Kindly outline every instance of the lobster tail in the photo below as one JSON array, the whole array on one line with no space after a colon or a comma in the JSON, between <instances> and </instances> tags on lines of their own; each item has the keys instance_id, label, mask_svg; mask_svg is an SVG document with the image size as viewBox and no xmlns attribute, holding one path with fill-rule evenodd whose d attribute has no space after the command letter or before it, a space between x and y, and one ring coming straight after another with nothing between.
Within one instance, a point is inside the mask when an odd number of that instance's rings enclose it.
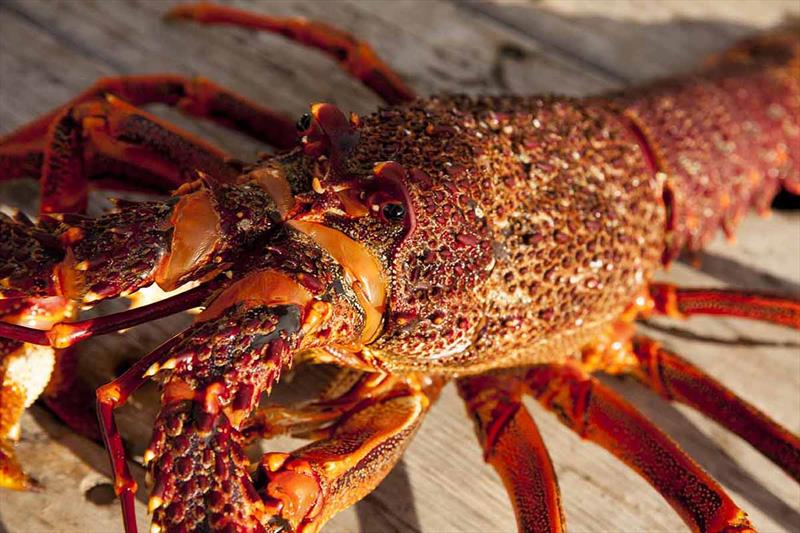
<instances>
[{"instance_id":1,"label":"lobster tail","mask_svg":"<svg viewBox=\"0 0 800 533\"><path fill-rule=\"evenodd\" d=\"M781 185L796 194L800 189L800 37L788 31L750 39L713 58L705 69L692 75L665 80L615 96L628 123L636 134L644 151L649 153L656 171L666 176L664 199L668 210L667 239L663 260L667 264L685 247L695 252L705 245L721 226L730 237L738 221L750 206L765 212Z\"/></svg>"}]
</instances>

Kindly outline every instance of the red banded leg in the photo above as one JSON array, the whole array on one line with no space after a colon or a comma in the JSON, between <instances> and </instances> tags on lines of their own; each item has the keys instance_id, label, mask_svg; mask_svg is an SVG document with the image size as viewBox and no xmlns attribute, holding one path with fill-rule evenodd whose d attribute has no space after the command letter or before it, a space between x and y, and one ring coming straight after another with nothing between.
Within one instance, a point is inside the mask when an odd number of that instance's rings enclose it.
<instances>
[{"instance_id":1,"label":"red banded leg","mask_svg":"<svg viewBox=\"0 0 800 533\"><path fill-rule=\"evenodd\" d=\"M119 175L127 173L136 177L153 176L152 184L163 191L176 187L185 181L184 174L199 168L220 179L232 179L237 173L236 168L225 162L227 156L217 149L157 119L114 97L95 99L64 108L3 140L0 144L0 162L11 164L2 169L13 177L35 167L41 167L42 195L41 212L82 212L85 207L89 173L100 167ZM67 424L88 436L96 436L96 425L90 421L94 415L89 413L88 391L76 378L74 372L75 362L71 353L58 352L52 381L43 395L44 400ZM124 324L114 319L82 322L79 326L60 325L54 331L53 344L63 348L77 339ZM1 332L9 337L38 344L52 344L43 332L4 322L0 327ZM13 161L22 161L22 166L15 166ZM128 319L136 320L137 316L127 315ZM201 93L194 103L199 106Z\"/></svg>"},{"instance_id":2,"label":"red banded leg","mask_svg":"<svg viewBox=\"0 0 800 533\"><path fill-rule=\"evenodd\" d=\"M673 441L618 395L573 365L541 365L526 371L525 380L531 393L548 409L554 411L563 423L582 437L603 447L641 475L664 497L694 531L753 531L746 515L711 477L679 448Z\"/></svg>"},{"instance_id":3,"label":"red banded leg","mask_svg":"<svg viewBox=\"0 0 800 533\"><path fill-rule=\"evenodd\" d=\"M205 24L223 24L280 34L294 41L320 50L333 58L340 64L341 68L360 80L389 104L396 104L413 100L416 94L377 55L370 45L339 29L320 23L306 20L302 18L283 18L254 13L225 6L200 3L178 6L170 11L166 17L173 19L186 19Z\"/></svg>"},{"instance_id":4,"label":"red banded leg","mask_svg":"<svg viewBox=\"0 0 800 533\"><path fill-rule=\"evenodd\" d=\"M85 208L89 174L95 174L98 169L91 166L99 164L101 170L110 170L117 175L125 175L142 180L146 176L153 176L157 180L149 185L163 191L175 188L186 181L190 172L200 170L221 181L234 180L239 170L227 162L228 156L217 148L126 103L115 97L109 97L82 103L61 113L50 126L41 177L42 212L81 212Z\"/></svg>"},{"instance_id":5,"label":"red banded leg","mask_svg":"<svg viewBox=\"0 0 800 533\"><path fill-rule=\"evenodd\" d=\"M135 175L151 173L161 180L160 187L165 190L164 182L175 187L184 181L183 174L198 167L221 179L232 179L236 174L235 168L227 164L222 152L167 125L116 98L110 97L82 103L61 112L48 129L42 172L42 212L81 212L85 209L87 188L87 164L96 158L114 162L114 170L129 170ZM66 423L87 435L93 435L96 427L89 420L87 398L80 396L81 386L74 375L74 363L69 354L61 353L56 359L54 378L45 394L46 401ZM3 332L23 341L41 344L34 336L42 334L9 324L2 324Z\"/></svg>"},{"instance_id":6,"label":"red banded leg","mask_svg":"<svg viewBox=\"0 0 800 533\"><path fill-rule=\"evenodd\" d=\"M171 74L108 77L100 79L84 92L66 104L46 114L0 139L0 162L3 162L4 174L0 179L9 175L7 162L15 160L23 165L26 154L35 154L45 148L41 144L55 118L65 110L84 102L101 98L108 94L118 97L136 107L156 103L176 107L189 115L209 120L244 133L256 139L279 148L289 148L297 142L297 134L293 121L280 114L259 105L233 92L202 78L192 78ZM36 160L28 161L28 168L32 167Z\"/></svg>"},{"instance_id":7,"label":"red banded leg","mask_svg":"<svg viewBox=\"0 0 800 533\"><path fill-rule=\"evenodd\" d=\"M290 525L289 530L314 532L335 514L351 505L371 492L395 465L418 428L431 403L438 397L443 381L410 374L404 377L392 376L377 377L384 382L377 388L370 386L356 387L356 391L376 393L360 397L358 392L345 398L347 406L333 423L316 432L320 439L291 453L269 453L263 457L255 481L256 487L272 513L276 524ZM376 376L365 375L364 379L369 380Z\"/></svg>"},{"instance_id":8,"label":"red banded leg","mask_svg":"<svg viewBox=\"0 0 800 533\"><path fill-rule=\"evenodd\" d=\"M654 303L654 311L674 317L684 317L694 315L708 315L731 316L763 321L800 329L800 300L793 298L752 291L744 291L725 289L709 289L681 288L665 283L652 283L649 287L650 295Z\"/></svg>"},{"instance_id":9,"label":"red banded leg","mask_svg":"<svg viewBox=\"0 0 800 533\"><path fill-rule=\"evenodd\" d=\"M778 424L765 414L735 394L713 378L683 358L662 348L659 343L646 337L634 337L632 347L636 364L627 370L643 383L666 399L678 401L696 409L741 437L780 467L796 480L800 482L800 439Z\"/></svg>"},{"instance_id":10,"label":"red banded leg","mask_svg":"<svg viewBox=\"0 0 800 533\"><path fill-rule=\"evenodd\" d=\"M552 463L535 423L521 401L524 386L518 379L510 375L485 374L473 377L459 379L458 384L459 390L475 423L478 436L484 450L485 459L493 466L501 478L513 503L518 526L520 532L562 532L566 530L558 485Z\"/></svg>"}]
</instances>

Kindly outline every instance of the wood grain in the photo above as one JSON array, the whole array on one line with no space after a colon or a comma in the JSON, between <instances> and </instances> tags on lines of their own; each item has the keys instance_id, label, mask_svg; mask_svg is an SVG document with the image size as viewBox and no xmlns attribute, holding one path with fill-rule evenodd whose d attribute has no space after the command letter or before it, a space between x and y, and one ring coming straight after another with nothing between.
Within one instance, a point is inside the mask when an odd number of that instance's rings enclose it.
<instances>
[{"instance_id":1,"label":"wood grain","mask_svg":"<svg viewBox=\"0 0 800 533\"><path fill-rule=\"evenodd\" d=\"M589 94L690 68L707 53L719 50L739 37L776 24L800 11L796 1L552 1L496 3L354 1L314 2L293 0L280 2L236 2L255 10L281 15L301 15L336 24L367 40L423 95L436 92ZM159 17L173 1L0 1L0 132L6 132L70 98L100 76L117 73L174 72L200 74L295 116L305 111L310 102L325 100L363 114L375 109L379 100L322 56L275 37L228 29L164 23ZM449 386L399 466L375 493L328 524L327 532L425 531L515 531L513 517L502 486L492 470L484 465L465 410ZM25 415L19 453L31 473L47 486L45 494L0 492L0 531L116 531L121 525L117 503L107 496L108 469L102 448L71 433L38 405ZM800 432L800 333L733 319L696 319L687 322L659 321L644 327L796 432ZM530 406L554 459L571 531L671 531L685 528L676 515L647 484L601 449L581 441L536 405ZM762 531L800 531L800 487L735 436L690 410L664 402L627 380L607 380L671 435L730 491ZM769 221L751 217L742 224L735 247L719 240L710 245L699 271L679 262L663 278L685 284L751 287L800 293L800 213L776 212ZM188 322L182 315L88 342L82 348L82 368L98 384ZM157 400L152 387L142 391L119 417L133 457L143 453ZM257 143L206 124L192 123L175 113L158 111L245 159L261 148ZM0 189L1 202L35 210L36 187L30 182ZM322 378L314 374L282 386L282 395L313 388ZM270 444L271 449L286 449L298 443L284 439ZM139 498L140 527L146 530L147 516ZM98 196L95 211L105 204Z\"/></svg>"}]
</instances>

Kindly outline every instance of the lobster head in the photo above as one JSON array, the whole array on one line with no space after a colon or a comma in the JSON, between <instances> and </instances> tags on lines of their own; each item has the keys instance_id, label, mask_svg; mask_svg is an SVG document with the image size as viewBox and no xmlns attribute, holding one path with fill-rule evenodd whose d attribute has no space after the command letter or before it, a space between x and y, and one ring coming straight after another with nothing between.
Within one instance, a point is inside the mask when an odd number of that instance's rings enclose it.
<instances>
[{"instance_id":1,"label":"lobster head","mask_svg":"<svg viewBox=\"0 0 800 533\"><path fill-rule=\"evenodd\" d=\"M342 265L364 311L365 319L361 351L383 368L417 368L422 359L443 361L464 353L479 330L482 319L479 290L494 265L492 241L482 208L461 182L470 178L463 167L431 168L414 156L417 147L412 143L388 142L393 126L382 122L378 113L363 122L356 116L347 117L332 104L316 104L297 124L303 139L300 148L268 159L254 171L264 177L289 226L311 236Z\"/></svg>"}]
</instances>

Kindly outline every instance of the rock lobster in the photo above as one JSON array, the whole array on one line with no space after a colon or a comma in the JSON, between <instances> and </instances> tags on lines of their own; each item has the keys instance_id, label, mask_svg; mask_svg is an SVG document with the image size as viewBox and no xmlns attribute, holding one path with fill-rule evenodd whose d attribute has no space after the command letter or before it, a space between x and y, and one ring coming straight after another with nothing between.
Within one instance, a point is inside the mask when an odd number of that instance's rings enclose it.
<instances>
[{"instance_id":1,"label":"rock lobster","mask_svg":"<svg viewBox=\"0 0 800 533\"><path fill-rule=\"evenodd\" d=\"M486 456L509 490L521 531L558 531L565 527L554 470L522 396L532 395L582 437L601 445L648 480L695 531L752 530L746 515L702 469L641 414L590 374L631 374L661 396L690 405L741 436L796 479L800 479L800 440L692 364L633 331L635 320L656 314L678 317L700 314L739 316L800 328L800 301L747 291L679 288L651 281L652 273L684 249L698 250L721 228L730 235L748 207L765 210L780 186L800 193L800 39L789 30L751 39L712 59L702 71L595 98L446 96L420 99L365 44L329 26L204 4L178 7L172 18L237 25L281 34L326 52L391 105L368 117L347 116L330 104L316 104L296 123L207 81L173 76L132 76L102 80L78 98L0 140L1 177L41 176L41 216L35 224L21 215L0 218L0 356L0 485L11 488L33 487L12 454L21 411L41 394L55 366L61 389L75 386L61 358L79 340L201 306L195 323L97 391L97 409L128 531L134 530L134 488L112 412L149 378L160 382L163 403L145 459L152 485L149 505L155 530L317 530L329 517L369 493L392 468L447 380L456 379ZM136 107L161 102L249 134L282 149L250 166L228 159L223 152ZM309 404L287 408L258 405L283 370L302 360L332 363L344 368L327 393ZM90 181L97 185L173 193L166 201L119 202L116 210L94 219L83 215ZM99 318L76 321L78 308L134 293L154 282L164 290L190 289L155 303ZM252 468L242 449L251 440L287 432L311 436L314 442L291 453L268 453ZM54 402L68 423L91 436L95 426Z\"/></svg>"}]
</instances>

